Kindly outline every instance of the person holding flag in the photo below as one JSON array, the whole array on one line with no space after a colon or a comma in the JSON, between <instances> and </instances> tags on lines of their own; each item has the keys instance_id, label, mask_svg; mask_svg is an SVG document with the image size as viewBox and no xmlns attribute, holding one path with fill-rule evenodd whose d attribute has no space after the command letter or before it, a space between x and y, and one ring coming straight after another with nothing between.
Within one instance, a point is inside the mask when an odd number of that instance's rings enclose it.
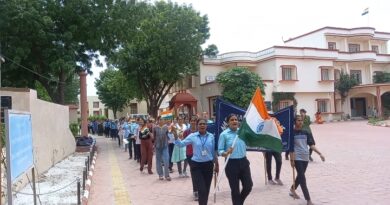
<instances>
[{"instance_id":1,"label":"person holding flag","mask_svg":"<svg viewBox=\"0 0 390 205\"><path fill-rule=\"evenodd\" d=\"M227 158L224 167L231 189L233 205L242 205L252 189L253 183L251 177L249 163L246 157L246 147L257 147L266 148L280 153L283 148L279 132L274 120L269 115L259 88L257 88L245 115L239 130L237 116L233 114L227 117L229 128L222 132L219 138L218 148L219 154ZM241 180L244 189L239 193L239 181ZM228 161L231 157L232 161Z\"/></svg>"},{"instance_id":2,"label":"person holding flag","mask_svg":"<svg viewBox=\"0 0 390 205\"><path fill-rule=\"evenodd\" d=\"M250 193L252 189L253 185L250 169L250 163L246 156L246 146L245 142L237 137L238 131L238 124L239 124L237 116L234 114L230 114L227 118L227 122L229 127L221 133L218 143L218 152L220 156L226 157L229 155L231 155L227 163L225 170L226 175L228 179L231 190L231 194L233 205L243 205L246 198ZM243 189L240 193L239 182L241 181Z\"/></svg>"},{"instance_id":3,"label":"person holding flag","mask_svg":"<svg viewBox=\"0 0 390 205\"><path fill-rule=\"evenodd\" d=\"M297 176L293 185L291 186L289 195L295 199L299 199L300 198L295 191L298 187L300 185L306 201L307 201L307 205L311 205L313 204L310 197L308 189L306 184L306 180L305 173L308 165L309 159L309 150L308 146L315 152L319 155L322 161L325 161L325 158L315 146L313 142L313 138L311 134L307 131L303 129L303 120L301 116L297 115L295 119L294 140L294 144L293 148L290 153L290 158L291 166L297 170Z\"/></svg>"}]
</instances>

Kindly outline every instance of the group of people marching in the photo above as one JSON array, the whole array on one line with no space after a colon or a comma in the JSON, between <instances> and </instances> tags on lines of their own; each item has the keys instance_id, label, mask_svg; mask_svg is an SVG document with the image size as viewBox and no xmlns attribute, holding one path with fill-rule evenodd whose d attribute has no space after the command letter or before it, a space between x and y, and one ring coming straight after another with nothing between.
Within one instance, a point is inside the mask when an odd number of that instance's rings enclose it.
<instances>
[{"instance_id":1,"label":"group of people marching","mask_svg":"<svg viewBox=\"0 0 390 205\"><path fill-rule=\"evenodd\" d=\"M127 142L126 147L129 151L129 159L133 159L140 163L140 172L144 172L145 165L147 164L147 173L152 175L153 150L155 152L156 168L159 180L172 181L170 175L173 171L173 164L176 163L180 178L190 177L186 170L189 165L194 200L198 201L199 205L207 205L213 174L219 174L218 156L226 157L230 156L225 171L231 190L232 205L243 205L245 200L252 190L253 185L250 168L250 162L246 156L246 143L237 137L240 122L235 114L230 114L226 120L229 127L221 133L217 142L215 136L207 131L207 120L193 115L186 123L184 118L180 117L175 120L168 120L158 117L156 122L152 119L146 120L141 118L137 119L122 119L117 122L106 122L104 126L107 138L112 131L112 138L118 138L119 146L121 146L121 140ZM309 127L310 120L302 108L300 114L295 117L294 139L292 152L289 153L291 165L297 172L297 176L290 190L289 195L296 199L300 198L295 190L300 186L308 205L313 204L310 197L306 182L305 172L313 150L317 153L324 162L325 158L315 146L314 140ZM266 152L265 155L267 167L268 183L283 185L280 179L281 161L281 154L276 152ZM274 182L271 172L272 155L276 160L276 174ZM242 186L240 191L240 181Z\"/></svg>"}]
</instances>

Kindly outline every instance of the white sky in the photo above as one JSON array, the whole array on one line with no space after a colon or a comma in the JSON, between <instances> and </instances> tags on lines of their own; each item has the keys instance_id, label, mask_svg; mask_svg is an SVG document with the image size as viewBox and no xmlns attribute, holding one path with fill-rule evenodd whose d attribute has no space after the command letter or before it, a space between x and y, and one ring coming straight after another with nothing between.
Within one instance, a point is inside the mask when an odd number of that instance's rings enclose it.
<instances>
[{"instance_id":1,"label":"white sky","mask_svg":"<svg viewBox=\"0 0 390 205\"><path fill-rule=\"evenodd\" d=\"M282 39L286 40L293 37L327 26L347 28L373 26L377 31L390 32L390 0L279 0L174 0L174 2L192 4L193 8L202 14L207 14L209 19L210 37L204 46L205 47L210 44L216 44L219 50L220 54L232 51L259 51L275 45L283 45ZM88 89L88 95L96 95L96 90L94 87L94 80L104 68L93 67L94 75L87 77ZM361 16L362 11L369 6L369 15Z\"/></svg>"}]
</instances>

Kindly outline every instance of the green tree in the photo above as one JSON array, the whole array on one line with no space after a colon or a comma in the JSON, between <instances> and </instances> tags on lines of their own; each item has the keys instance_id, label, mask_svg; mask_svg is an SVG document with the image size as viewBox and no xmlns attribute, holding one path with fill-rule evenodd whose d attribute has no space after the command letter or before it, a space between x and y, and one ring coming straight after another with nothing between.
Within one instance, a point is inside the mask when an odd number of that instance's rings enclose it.
<instances>
[{"instance_id":1,"label":"green tree","mask_svg":"<svg viewBox=\"0 0 390 205\"><path fill-rule=\"evenodd\" d=\"M42 85L52 100L57 103L64 104L66 100L65 92L70 89L68 86L72 87L75 77L80 70L86 70L90 73L91 61L97 56L94 52L102 46L99 27L98 25L105 24L104 20L113 1L95 0L69 0L65 1L51 0L0 0L0 45L2 49L2 54L6 57L7 61L3 66L4 70L3 74L4 82L4 86L37 88L36 85ZM71 102L77 100L76 95L73 94L69 100ZM73 86L72 93L78 92ZM39 84L35 83L37 80Z\"/></svg>"},{"instance_id":2,"label":"green tree","mask_svg":"<svg viewBox=\"0 0 390 205\"><path fill-rule=\"evenodd\" d=\"M122 111L125 106L127 105L128 101L135 97L136 95L134 91L134 88L121 72L112 68L109 68L100 73L100 78L95 80L95 86L97 90L97 94L99 98L105 106L113 110L114 116L116 119L116 111Z\"/></svg>"},{"instance_id":3,"label":"green tree","mask_svg":"<svg viewBox=\"0 0 390 205\"><path fill-rule=\"evenodd\" d=\"M348 96L348 91L353 87L358 84L358 82L355 78L348 74L343 72L341 72L340 75L340 79L338 79L335 83L335 88L339 93L341 97L342 102L344 102L346 97Z\"/></svg>"},{"instance_id":4,"label":"green tree","mask_svg":"<svg viewBox=\"0 0 390 205\"><path fill-rule=\"evenodd\" d=\"M115 15L114 21L123 28L126 35L121 32L115 35L115 39L110 39L106 42L115 42L110 45L116 45L118 46L104 53L108 58L110 64L119 69L126 75L129 80L137 82L136 88L144 97L147 103L148 111L152 116L156 116L159 108L164 98L174 84L181 80L186 76L196 74L199 68L199 61L202 54L202 50L201 46L209 37L208 19L207 16L202 16L190 6L169 2L161 2L163 1L152 4L142 2L133 4L123 5L117 12L126 11L125 15ZM117 30L117 25L112 27ZM125 24L130 21L132 24Z\"/></svg>"},{"instance_id":5,"label":"green tree","mask_svg":"<svg viewBox=\"0 0 390 205\"><path fill-rule=\"evenodd\" d=\"M374 83L385 83L390 82L390 73L386 72L377 72L373 77Z\"/></svg>"},{"instance_id":6,"label":"green tree","mask_svg":"<svg viewBox=\"0 0 390 205\"><path fill-rule=\"evenodd\" d=\"M262 81L260 76L244 67L235 67L227 71L222 72L217 75L216 80L221 85L223 89L222 94L223 98L239 106L244 108L248 107L248 106L257 87L260 87L262 93L264 96L264 89L265 85Z\"/></svg>"},{"instance_id":7,"label":"green tree","mask_svg":"<svg viewBox=\"0 0 390 205\"><path fill-rule=\"evenodd\" d=\"M204 51L203 54L204 55L210 58L216 58L219 52L217 46L214 44L209 45Z\"/></svg>"}]
</instances>

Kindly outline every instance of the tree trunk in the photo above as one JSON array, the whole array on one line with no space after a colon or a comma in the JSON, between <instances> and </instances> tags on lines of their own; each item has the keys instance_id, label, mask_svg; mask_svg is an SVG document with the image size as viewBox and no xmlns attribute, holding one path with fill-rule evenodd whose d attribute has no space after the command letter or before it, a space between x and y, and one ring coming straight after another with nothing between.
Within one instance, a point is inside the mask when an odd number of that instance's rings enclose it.
<instances>
[{"instance_id":1,"label":"tree trunk","mask_svg":"<svg viewBox=\"0 0 390 205\"><path fill-rule=\"evenodd\" d=\"M156 119L158 115L158 110L159 108L158 107L154 105L154 106L151 107L151 110L150 115Z\"/></svg>"},{"instance_id":2,"label":"tree trunk","mask_svg":"<svg viewBox=\"0 0 390 205\"><path fill-rule=\"evenodd\" d=\"M159 107L157 101L154 99L148 99L149 103L148 104L148 111L149 115L155 118L157 118L158 112Z\"/></svg>"},{"instance_id":3,"label":"tree trunk","mask_svg":"<svg viewBox=\"0 0 390 205\"><path fill-rule=\"evenodd\" d=\"M60 69L59 80L59 81L57 89L57 98L56 103L61 104L63 105L65 102L65 79L66 81L65 73L63 69Z\"/></svg>"},{"instance_id":4,"label":"tree trunk","mask_svg":"<svg viewBox=\"0 0 390 205\"><path fill-rule=\"evenodd\" d=\"M117 119L117 108L113 108L113 111L114 119Z\"/></svg>"}]
</instances>

